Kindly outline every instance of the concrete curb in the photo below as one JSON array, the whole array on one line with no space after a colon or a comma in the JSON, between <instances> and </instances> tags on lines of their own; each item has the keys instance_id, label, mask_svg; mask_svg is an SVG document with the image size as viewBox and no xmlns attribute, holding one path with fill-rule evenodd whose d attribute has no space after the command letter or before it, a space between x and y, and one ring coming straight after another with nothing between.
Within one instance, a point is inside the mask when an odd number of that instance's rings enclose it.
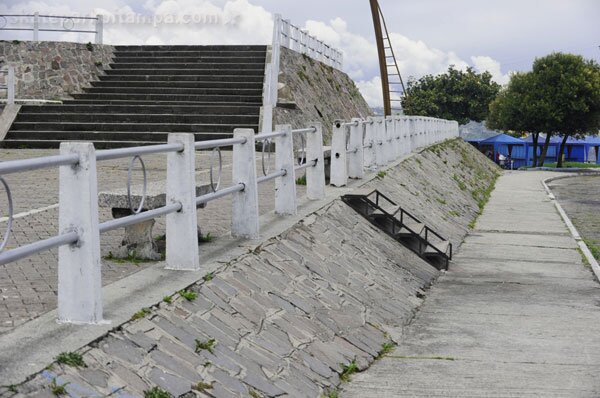
<instances>
[{"instance_id":1,"label":"concrete curb","mask_svg":"<svg viewBox=\"0 0 600 398\"><path fill-rule=\"evenodd\" d=\"M548 178L542 181L544 188L548 194L549 198L554 202L555 206L576 242L589 263L598 281L600 282L600 265L592 254L588 247L572 222L556 198L547 184L554 181L578 176L580 174L571 174L563 176Z\"/></svg>"}]
</instances>

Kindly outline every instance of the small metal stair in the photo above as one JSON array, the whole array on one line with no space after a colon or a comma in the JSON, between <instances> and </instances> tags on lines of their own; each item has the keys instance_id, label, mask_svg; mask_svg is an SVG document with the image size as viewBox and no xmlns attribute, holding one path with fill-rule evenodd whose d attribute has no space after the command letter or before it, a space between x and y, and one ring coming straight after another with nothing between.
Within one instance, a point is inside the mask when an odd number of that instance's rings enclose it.
<instances>
[{"instance_id":1,"label":"small metal stair","mask_svg":"<svg viewBox=\"0 0 600 398\"><path fill-rule=\"evenodd\" d=\"M372 223L438 269L448 269L449 262L452 258L452 244L429 227L377 190L369 189L359 189L342 197L343 201Z\"/></svg>"}]
</instances>

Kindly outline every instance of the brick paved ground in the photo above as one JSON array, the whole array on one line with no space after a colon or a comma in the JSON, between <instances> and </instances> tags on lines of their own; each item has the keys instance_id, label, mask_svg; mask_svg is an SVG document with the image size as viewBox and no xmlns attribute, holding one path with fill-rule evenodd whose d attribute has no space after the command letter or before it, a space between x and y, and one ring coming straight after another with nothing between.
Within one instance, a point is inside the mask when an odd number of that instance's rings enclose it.
<instances>
[{"instance_id":1,"label":"brick paved ground","mask_svg":"<svg viewBox=\"0 0 600 398\"><path fill-rule=\"evenodd\" d=\"M57 249L13 263L0 266L0 333L5 332L56 307L57 281ZM5 176L13 194L15 214L56 205L58 201L58 169L54 168ZM58 209L54 207L40 212L16 219L8 249L56 235L58 231ZM222 198L199 210L198 221L204 234L209 233L215 237L228 233L230 224L230 198ZM129 160L123 159L98 163L99 191L125 187ZM116 263L103 259L103 285L108 284L139 271L147 264ZM149 181L159 181L164 179L166 174L166 155L144 156ZM16 150L0 150L0 160L7 160L37 157L57 154L57 150L20 149ZM260 213L264 214L274 209L274 182L268 182L260 186ZM122 237L122 229L101 235L101 248L103 257L118 246ZM210 152L199 152L197 157L198 183L209 183L208 170L210 162ZM222 187L231 185L230 152L223 151L224 165ZM7 203L4 191L0 191L0 220L7 215ZM164 219L158 219L154 231L154 235L163 235L165 230ZM100 223L111 218L110 209L100 208ZM304 187L298 186L298 196L305 195ZM0 221L0 230L4 231L7 222ZM141 182L141 173L137 173L137 181ZM257 164L260 170L260 157L257 157Z\"/></svg>"}]
</instances>

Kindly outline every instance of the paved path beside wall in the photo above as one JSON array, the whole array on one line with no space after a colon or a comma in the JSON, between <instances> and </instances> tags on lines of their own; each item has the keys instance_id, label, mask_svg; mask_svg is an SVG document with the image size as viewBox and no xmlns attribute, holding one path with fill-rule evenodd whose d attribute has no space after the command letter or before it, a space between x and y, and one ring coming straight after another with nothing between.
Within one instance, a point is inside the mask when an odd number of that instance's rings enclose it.
<instances>
[{"instance_id":1,"label":"paved path beside wall","mask_svg":"<svg viewBox=\"0 0 600 398\"><path fill-rule=\"evenodd\" d=\"M447 274L441 277L432 289L415 319L403 332L403 337L397 349L365 372L354 376L352 382L343 389L342 397L514 397L600 397L600 379L597 374L600 363L600 288L589 268L583 265L576 244L544 190L541 181L553 175L541 172L512 172L502 176L474 230L466 239Z\"/></svg>"}]
</instances>

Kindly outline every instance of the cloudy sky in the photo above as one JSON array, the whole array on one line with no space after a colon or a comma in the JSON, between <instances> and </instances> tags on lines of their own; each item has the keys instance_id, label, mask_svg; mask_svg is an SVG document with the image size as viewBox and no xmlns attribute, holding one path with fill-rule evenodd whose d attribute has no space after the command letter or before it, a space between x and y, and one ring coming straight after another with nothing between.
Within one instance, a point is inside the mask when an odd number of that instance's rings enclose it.
<instances>
[{"instance_id":1,"label":"cloudy sky","mask_svg":"<svg viewBox=\"0 0 600 398\"><path fill-rule=\"evenodd\" d=\"M481 71L488 69L499 83L505 84L511 71L529 70L534 58L555 51L576 53L600 61L600 0L379 0L385 14L402 73L405 78L440 73L452 64L460 68L472 66ZM105 28L105 42L113 44L228 44L245 43L268 44L272 39L272 13L280 13L295 24L308 29L314 34L343 51L345 55L345 70L358 84L367 100L374 106L381 103L376 50L368 0L120 0L1 0L0 15L38 12L55 15L87 15L104 14L109 21ZM47 32L41 39L94 41L91 35L77 37ZM27 38L23 33L0 32L0 39ZM185 17L187 23L173 23L175 17ZM144 24L139 24L139 17L152 17Z\"/></svg>"}]
</instances>

